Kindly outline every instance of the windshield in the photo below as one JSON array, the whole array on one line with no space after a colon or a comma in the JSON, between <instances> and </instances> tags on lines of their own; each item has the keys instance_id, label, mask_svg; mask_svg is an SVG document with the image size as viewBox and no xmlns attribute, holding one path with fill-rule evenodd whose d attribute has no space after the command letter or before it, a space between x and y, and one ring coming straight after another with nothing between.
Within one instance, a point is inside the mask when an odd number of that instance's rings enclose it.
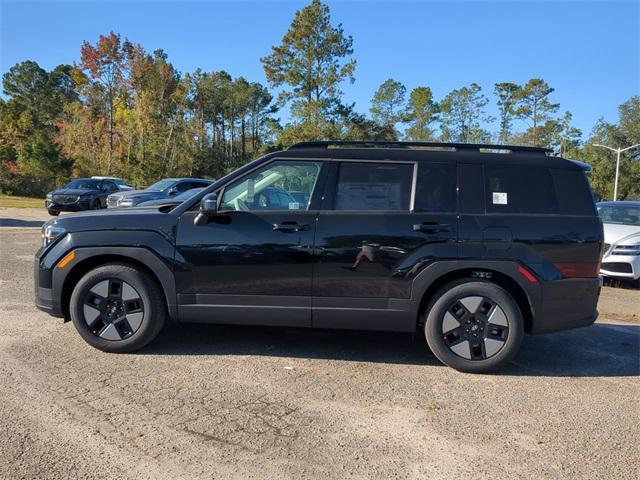
<instances>
[{"instance_id":1,"label":"windshield","mask_svg":"<svg viewBox=\"0 0 640 480\"><path fill-rule=\"evenodd\" d=\"M175 182L175 180L171 180L165 179L157 182L146 188L148 189L145 190L154 191L163 191L171 187Z\"/></svg>"},{"instance_id":2,"label":"windshield","mask_svg":"<svg viewBox=\"0 0 640 480\"><path fill-rule=\"evenodd\" d=\"M190 198L196 194L204 189L204 187L200 188L194 188L186 191L174 197L175 200L182 201L186 200Z\"/></svg>"},{"instance_id":3,"label":"windshield","mask_svg":"<svg viewBox=\"0 0 640 480\"><path fill-rule=\"evenodd\" d=\"M90 190L94 190L99 189L100 183L101 185L101 180L83 179L78 179L72 181L67 184L65 188L72 189Z\"/></svg>"},{"instance_id":4,"label":"windshield","mask_svg":"<svg viewBox=\"0 0 640 480\"><path fill-rule=\"evenodd\" d=\"M637 205L605 205L597 206L598 213L604 223L609 223L631 225L640 225L640 203Z\"/></svg>"}]
</instances>

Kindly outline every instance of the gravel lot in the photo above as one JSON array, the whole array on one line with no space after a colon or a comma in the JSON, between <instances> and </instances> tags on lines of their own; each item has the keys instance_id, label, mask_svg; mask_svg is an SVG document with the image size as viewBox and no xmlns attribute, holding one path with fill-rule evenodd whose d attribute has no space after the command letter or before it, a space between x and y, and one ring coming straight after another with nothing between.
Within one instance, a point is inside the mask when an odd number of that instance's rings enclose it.
<instances>
[{"instance_id":1,"label":"gravel lot","mask_svg":"<svg viewBox=\"0 0 640 480\"><path fill-rule=\"evenodd\" d=\"M565 333L525 338L520 355L509 369L499 375L467 375L442 367L423 344L403 335L195 325L171 325L151 347L136 355L108 355L88 347L71 326L40 312L33 306L32 259L40 239L38 229L14 228L4 208L0 240L0 478L57 478L184 479L199 478L346 478L595 478L636 479L640 473L640 353L640 291L605 288L606 315L593 326Z\"/></svg>"}]
</instances>

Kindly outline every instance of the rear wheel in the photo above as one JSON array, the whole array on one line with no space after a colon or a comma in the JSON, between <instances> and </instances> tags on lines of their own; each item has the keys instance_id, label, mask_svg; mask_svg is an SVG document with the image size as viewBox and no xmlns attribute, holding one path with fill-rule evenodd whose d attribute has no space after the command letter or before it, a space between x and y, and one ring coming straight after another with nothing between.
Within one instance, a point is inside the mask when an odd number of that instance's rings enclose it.
<instances>
[{"instance_id":1,"label":"rear wheel","mask_svg":"<svg viewBox=\"0 0 640 480\"><path fill-rule=\"evenodd\" d=\"M472 279L463 279L446 285L436 293L426 310L425 335L429 346L436 357L445 364L459 371L478 373L491 372L503 367L515 356L521 343L524 331L523 318L517 303L509 293L499 286L489 282Z\"/></svg>"},{"instance_id":2,"label":"rear wheel","mask_svg":"<svg viewBox=\"0 0 640 480\"><path fill-rule=\"evenodd\" d=\"M75 328L87 343L98 349L109 352L131 352L142 348L154 339L162 329L167 315L164 299L161 288L154 279L145 272L125 264L109 264L97 268L87 273L75 287L70 300L70 313Z\"/></svg>"}]
</instances>

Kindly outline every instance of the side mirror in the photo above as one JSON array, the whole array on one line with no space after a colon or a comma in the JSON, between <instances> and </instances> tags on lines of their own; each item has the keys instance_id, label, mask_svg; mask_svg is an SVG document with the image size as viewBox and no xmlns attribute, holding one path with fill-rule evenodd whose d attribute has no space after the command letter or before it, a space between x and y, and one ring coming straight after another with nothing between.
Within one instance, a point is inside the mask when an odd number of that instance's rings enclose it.
<instances>
[{"instance_id":1,"label":"side mirror","mask_svg":"<svg viewBox=\"0 0 640 480\"><path fill-rule=\"evenodd\" d=\"M172 187L168 192L168 195L171 196L175 196L178 192L177 188L176 187Z\"/></svg>"},{"instance_id":2,"label":"side mirror","mask_svg":"<svg viewBox=\"0 0 640 480\"><path fill-rule=\"evenodd\" d=\"M206 225L211 217L217 214L217 193L210 193L203 196L200 202L199 212L194 221L195 225Z\"/></svg>"}]
</instances>

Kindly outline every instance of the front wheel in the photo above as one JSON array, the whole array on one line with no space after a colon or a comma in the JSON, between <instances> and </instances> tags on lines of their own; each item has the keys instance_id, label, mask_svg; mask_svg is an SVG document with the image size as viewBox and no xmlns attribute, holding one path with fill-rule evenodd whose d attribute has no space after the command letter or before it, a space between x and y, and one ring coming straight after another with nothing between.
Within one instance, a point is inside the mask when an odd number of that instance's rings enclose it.
<instances>
[{"instance_id":1,"label":"front wheel","mask_svg":"<svg viewBox=\"0 0 640 480\"><path fill-rule=\"evenodd\" d=\"M48 210L49 215L54 216L58 216L60 212L58 211L52 210Z\"/></svg>"},{"instance_id":2,"label":"front wheel","mask_svg":"<svg viewBox=\"0 0 640 480\"><path fill-rule=\"evenodd\" d=\"M76 329L86 342L98 349L109 352L131 352L140 349L152 341L160 332L167 316L164 298L160 285L147 273L126 264L108 264L89 271L76 285L70 298L70 315Z\"/></svg>"},{"instance_id":3,"label":"front wheel","mask_svg":"<svg viewBox=\"0 0 640 480\"><path fill-rule=\"evenodd\" d=\"M426 309L425 334L429 347L437 358L445 364L459 371L474 373L485 373L497 370L508 364L518 351L524 334L524 324L522 314L517 303L509 293L499 286L490 282L473 279L464 279L447 284L436 293Z\"/></svg>"}]
</instances>

